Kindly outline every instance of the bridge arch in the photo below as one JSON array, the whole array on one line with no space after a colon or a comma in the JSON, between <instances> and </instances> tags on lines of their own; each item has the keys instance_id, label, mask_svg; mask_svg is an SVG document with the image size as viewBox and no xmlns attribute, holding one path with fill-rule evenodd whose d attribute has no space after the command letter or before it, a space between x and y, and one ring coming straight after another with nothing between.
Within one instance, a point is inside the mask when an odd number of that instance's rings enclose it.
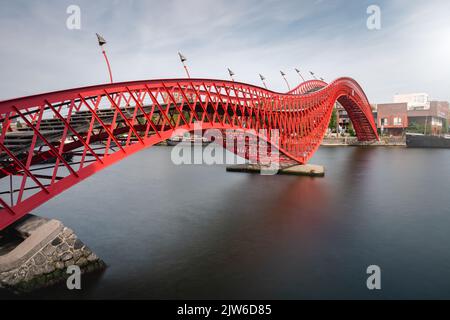
<instances>
[{"instance_id":1,"label":"bridge arch","mask_svg":"<svg viewBox=\"0 0 450 320\"><path fill-rule=\"evenodd\" d=\"M328 127L335 101L339 101L347 111L354 125L358 139L366 141L379 139L368 100L360 86L352 78L340 78L329 84L316 80L304 82L288 93L279 93L244 83L206 79L175 79L136 81L79 88L14 99L0 102L0 122L1 126L0 151L0 231L47 201L90 176L130 155L168 139L179 129L193 131L200 122L203 129L236 130L240 132L254 132L264 139L260 132L274 130L279 132L279 142L272 142L272 147L278 149L284 159L297 163L306 163L318 148Z\"/></svg>"}]
</instances>

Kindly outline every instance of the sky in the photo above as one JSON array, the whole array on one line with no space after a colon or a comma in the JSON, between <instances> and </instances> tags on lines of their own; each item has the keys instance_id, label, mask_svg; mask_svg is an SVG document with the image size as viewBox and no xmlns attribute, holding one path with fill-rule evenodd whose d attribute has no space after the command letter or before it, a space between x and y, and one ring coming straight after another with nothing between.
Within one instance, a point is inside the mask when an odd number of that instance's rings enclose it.
<instances>
[{"instance_id":1,"label":"sky","mask_svg":"<svg viewBox=\"0 0 450 320\"><path fill-rule=\"evenodd\" d=\"M433 100L450 100L450 0L413 1L409 0L370 1L362 0L157 0L98 0L94 1L58 0L0 0L0 100L40 93L109 82L107 69L96 40L95 32L101 33L108 42L106 46L116 82L147 79L184 78L185 74L177 54L179 50L185 55L192 77L199 78L228 79L227 67L234 71L236 80L261 86L258 74L264 75L271 90L282 92L288 91L279 70L286 73L291 86L298 84L300 79L293 69L298 67L306 77L310 70L329 81L345 76L352 77L360 83L372 103L391 102L395 93L428 92ZM371 4L380 7L380 30L371 30L366 26L369 15L366 10ZM71 4L80 7L80 29L68 29L66 22L71 15L66 10Z\"/></svg>"}]
</instances>

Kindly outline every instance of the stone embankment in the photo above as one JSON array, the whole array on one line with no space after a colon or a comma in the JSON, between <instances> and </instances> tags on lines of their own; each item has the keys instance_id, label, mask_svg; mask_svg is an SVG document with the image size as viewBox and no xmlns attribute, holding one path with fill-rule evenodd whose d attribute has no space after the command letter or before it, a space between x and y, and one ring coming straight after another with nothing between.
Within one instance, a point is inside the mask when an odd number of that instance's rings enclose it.
<instances>
[{"instance_id":1,"label":"stone embankment","mask_svg":"<svg viewBox=\"0 0 450 320\"><path fill-rule=\"evenodd\" d=\"M71 275L67 273L67 268L74 265L79 266L82 273L97 271L105 268L104 262L83 243L72 230L64 226L61 222L30 215L13 226L7 232L2 233L0 252L0 288L6 288L18 293L28 292L36 289L50 286L63 281ZM8 246L8 242L15 244Z\"/></svg>"},{"instance_id":2,"label":"stone embankment","mask_svg":"<svg viewBox=\"0 0 450 320\"><path fill-rule=\"evenodd\" d=\"M332 137L334 138L325 137L322 143L322 146L372 146L376 147L381 146L393 146L406 147L406 138L400 137L383 137L378 141L369 141L371 142L358 141L356 137L342 137L338 138Z\"/></svg>"}]
</instances>

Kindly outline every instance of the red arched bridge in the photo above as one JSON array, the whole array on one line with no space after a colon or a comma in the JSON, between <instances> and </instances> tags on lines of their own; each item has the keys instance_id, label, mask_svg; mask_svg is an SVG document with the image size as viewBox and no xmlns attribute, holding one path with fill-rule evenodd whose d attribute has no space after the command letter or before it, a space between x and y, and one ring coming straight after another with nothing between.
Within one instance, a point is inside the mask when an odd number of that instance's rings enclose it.
<instances>
[{"instance_id":1,"label":"red arched bridge","mask_svg":"<svg viewBox=\"0 0 450 320\"><path fill-rule=\"evenodd\" d=\"M353 124L359 140L366 141L379 139L377 133L369 103L362 89L352 78L340 78L329 84L315 80L303 83L293 90L285 94L273 92L259 87L242 83L219 80L195 79L153 80L101 85L43 94L0 102L0 123L1 127L0 146L0 231L50 199L97 172L134 153L168 139L179 129L191 131L200 123L202 130L213 129L225 130L232 129L238 132L254 132L278 130L279 138L278 143L270 142L284 160L299 163L306 163L319 146L328 127L334 105L337 100L346 110Z\"/></svg>"}]
</instances>

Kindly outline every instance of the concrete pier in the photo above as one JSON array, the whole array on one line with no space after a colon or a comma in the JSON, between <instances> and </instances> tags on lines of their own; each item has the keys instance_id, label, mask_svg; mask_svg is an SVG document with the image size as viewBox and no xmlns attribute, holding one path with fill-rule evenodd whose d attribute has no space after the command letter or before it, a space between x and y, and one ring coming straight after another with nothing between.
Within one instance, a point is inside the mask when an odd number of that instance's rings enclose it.
<instances>
[{"instance_id":1,"label":"concrete pier","mask_svg":"<svg viewBox=\"0 0 450 320\"><path fill-rule=\"evenodd\" d=\"M306 165L298 165L283 167L278 170L279 171L274 174L287 175L307 176L314 177L325 177L325 170L323 166L317 165L308 164ZM267 174L267 172L270 172L270 168L268 167L256 164L243 164L241 165L237 165L229 166L225 169L229 172L240 172L262 174Z\"/></svg>"},{"instance_id":2,"label":"concrete pier","mask_svg":"<svg viewBox=\"0 0 450 320\"><path fill-rule=\"evenodd\" d=\"M63 281L71 275L66 272L69 266L75 265L79 266L82 273L97 271L105 268L104 262L91 251L76 235L72 230L64 226L60 221L47 219L31 215L29 215L0 234L0 289L8 289L16 293L22 293L49 286Z\"/></svg>"}]
</instances>

